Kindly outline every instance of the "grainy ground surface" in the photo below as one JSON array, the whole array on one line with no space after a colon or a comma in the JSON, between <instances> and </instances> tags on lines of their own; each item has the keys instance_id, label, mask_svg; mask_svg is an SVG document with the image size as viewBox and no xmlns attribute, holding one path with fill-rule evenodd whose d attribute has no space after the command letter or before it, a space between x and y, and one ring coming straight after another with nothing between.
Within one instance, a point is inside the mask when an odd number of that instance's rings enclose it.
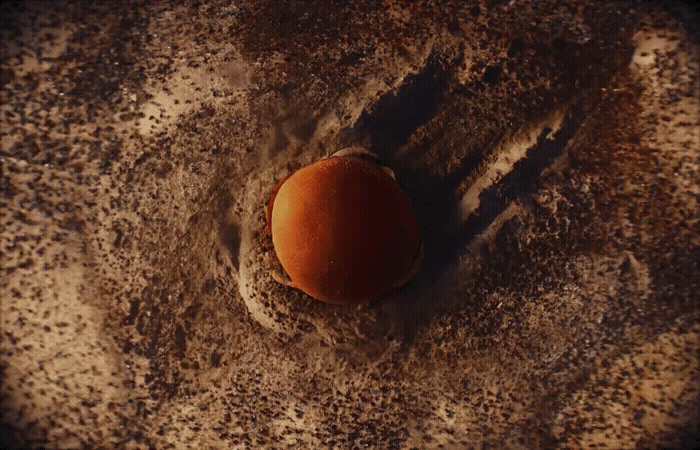
<instances>
[{"instance_id":1,"label":"grainy ground surface","mask_svg":"<svg viewBox=\"0 0 700 450\"><path fill-rule=\"evenodd\" d=\"M676 2L441 1L245 1L3 2L0 6L0 399L3 447L365 447L391 448L520 447L690 447L698 444L700 407L700 100L698 10ZM276 182L292 170L352 144L378 152L414 201L425 246L425 263L415 282L385 300L355 307L326 306L270 281L270 243L263 233L263 208Z\"/></svg>"}]
</instances>

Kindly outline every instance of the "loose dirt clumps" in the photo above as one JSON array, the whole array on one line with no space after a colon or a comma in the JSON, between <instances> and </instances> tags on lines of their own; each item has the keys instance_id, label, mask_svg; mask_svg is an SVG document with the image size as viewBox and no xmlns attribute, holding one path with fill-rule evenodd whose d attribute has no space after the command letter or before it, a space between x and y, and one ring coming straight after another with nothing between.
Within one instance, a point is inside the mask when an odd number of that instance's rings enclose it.
<instances>
[{"instance_id":1,"label":"loose dirt clumps","mask_svg":"<svg viewBox=\"0 0 700 450\"><path fill-rule=\"evenodd\" d=\"M359 1L355 2L218 1L110 2L3 3L0 8L0 396L3 446L12 447L331 447L463 447L692 446L698 439L697 353L700 238L698 231L698 15L687 4L641 2ZM350 307L325 305L271 280L264 208L277 182L292 171L349 146L368 148L391 168L416 209L425 250L424 264L415 281L383 300Z\"/></svg>"}]
</instances>

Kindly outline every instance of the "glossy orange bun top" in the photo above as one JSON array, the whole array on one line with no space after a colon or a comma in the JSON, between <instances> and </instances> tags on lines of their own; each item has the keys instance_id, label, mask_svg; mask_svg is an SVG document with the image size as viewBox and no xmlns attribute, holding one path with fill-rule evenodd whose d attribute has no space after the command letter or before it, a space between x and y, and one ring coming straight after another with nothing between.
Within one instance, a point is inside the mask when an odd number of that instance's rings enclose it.
<instances>
[{"instance_id":1,"label":"glossy orange bun top","mask_svg":"<svg viewBox=\"0 0 700 450\"><path fill-rule=\"evenodd\" d=\"M335 157L317 162L296 172L282 183L272 200L271 223L272 239L277 257L297 288L320 300L331 303L349 303L377 298L391 291L410 272L420 245L419 228L410 200L403 192L396 181L378 165L355 157Z\"/></svg>"}]
</instances>

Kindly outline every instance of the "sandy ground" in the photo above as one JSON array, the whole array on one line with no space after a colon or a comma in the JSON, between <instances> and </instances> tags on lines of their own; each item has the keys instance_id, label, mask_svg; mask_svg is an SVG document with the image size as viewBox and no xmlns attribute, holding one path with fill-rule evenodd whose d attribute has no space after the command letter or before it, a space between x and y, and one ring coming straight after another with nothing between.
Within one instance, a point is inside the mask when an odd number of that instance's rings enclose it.
<instances>
[{"instance_id":1,"label":"sandy ground","mask_svg":"<svg viewBox=\"0 0 700 450\"><path fill-rule=\"evenodd\" d=\"M698 445L700 406L700 35L698 10L679 2L311 1L2 2L0 8L0 395L2 447L208 448L369 447L383 448L686 447ZM277 181L293 170L350 145L376 151L414 201L425 248L425 264L414 282L383 300L351 307L326 306L273 281L270 239L263 233L265 204Z\"/></svg>"}]
</instances>

